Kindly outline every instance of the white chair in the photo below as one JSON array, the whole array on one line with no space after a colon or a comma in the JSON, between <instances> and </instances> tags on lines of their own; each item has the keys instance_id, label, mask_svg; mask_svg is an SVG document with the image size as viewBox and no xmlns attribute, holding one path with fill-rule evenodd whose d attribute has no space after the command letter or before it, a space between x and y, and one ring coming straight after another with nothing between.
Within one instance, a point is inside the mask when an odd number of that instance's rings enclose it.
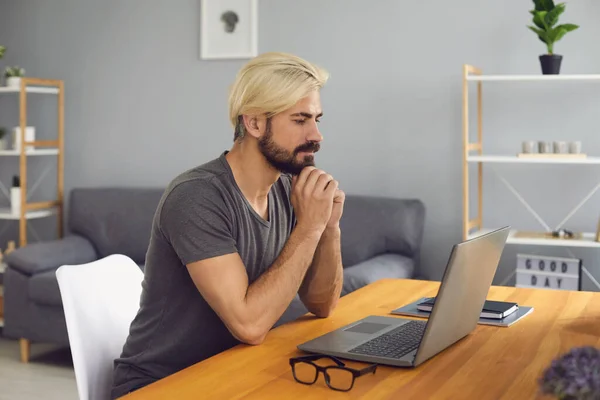
<instances>
[{"instance_id":1,"label":"white chair","mask_svg":"<svg viewBox=\"0 0 600 400\"><path fill-rule=\"evenodd\" d=\"M58 268L56 273L62 300L75 373L78 392L80 400L109 400L112 383L113 361L120 355L129 331L130 324L138 311L143 277L143 273L136 263L127 256L116 254L87 264L75 265L64 265Z\"/></svg>"}]
</instances>

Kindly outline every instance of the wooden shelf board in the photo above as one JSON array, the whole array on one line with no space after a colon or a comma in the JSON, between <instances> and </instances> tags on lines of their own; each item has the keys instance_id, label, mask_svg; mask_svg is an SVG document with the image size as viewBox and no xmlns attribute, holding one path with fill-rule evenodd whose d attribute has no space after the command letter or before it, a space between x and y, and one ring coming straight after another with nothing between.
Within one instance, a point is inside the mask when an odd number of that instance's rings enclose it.
<instances>
[{"instance_id":1,"label":"wooden shelf board","mask_svg":"<svg viewBox=\"0 0 600 400\"><path fill-rule=\"evenodd\" d=\"M28 156L37 156L54 155L58 155L59 151L56 149L48 148L50 149L40 149L26 150L25 154ZM20 151L14 150L0 150L0 156L20 156Z\"/></svg>"},{"instance_id":2,"label":"wooden shelf board","mask_svg":"<svg viewBox=\"0 0 600 400\"><path fill-rule=\"evenodd\" d=\"M540 156L538 157L534 156L502 155L467 155L467 162L509 163L529 163L562 164L600 164L600 157L580 156L562 156L558 155L558 157L552 156Z\"/></svg>"},{"instance_id":3,"label":"wooden shelf board","mask_svg":"<svg viewBox=\"0 0 600 400\"><path fill-rule=\"evenodd\" d=\"M507 242L509 244L529 245L548 246L579 247L600 248L600 242L595 241L596 233L583 233L581 239L544 238L532 237L516 237L518 230L511 230ZM492 231L492 229L483 229L469 234L468 239L471 239L478 236Z\"/></svg>"},{"instance_id":4,"label":"wooden shelf board","mask_svg":"<svg viewBox=\"0 0 600 400\"><path fill-rule=\"evenodd\" d=\"M56 214L56 209L52 208L50 209L34 210L26 212L26 219L35 219L48 217ZM12 214L10 208L0 208L0 220L19 220L21 216Z\"/></svg>"},{"instance_id":5,"label":"wooden shelf board","mask_svg":"<svg viewBox=\"0 0 600 400\"><path fill-rule=\"evenodd\" d=\"M28 86L26 88L26 92L29 93L52 94L58 94L60 89L53 87L48 87ZM5 86L0 86L0 93L20 93L20 88L9 87Z\"/></svg>"},{"instance_id":6,"label":"wooden shelf board","mask_svg":"<svg viewBox=\"0 0 600 400\"><path fill-rule=\"evenodd\" d=\"M549 75L545 75L541 74L530 74L520 75L516 74L496 75L469 75L467 78L468 81L600 81L600 74L569 74Z\"/></svg>"}]
</instances>

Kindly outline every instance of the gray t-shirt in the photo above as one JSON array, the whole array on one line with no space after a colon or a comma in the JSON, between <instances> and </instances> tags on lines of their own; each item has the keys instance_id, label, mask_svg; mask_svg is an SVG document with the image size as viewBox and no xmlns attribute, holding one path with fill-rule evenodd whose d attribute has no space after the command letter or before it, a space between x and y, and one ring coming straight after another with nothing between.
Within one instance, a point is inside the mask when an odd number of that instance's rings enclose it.
<instances>
[{"instance_id":1,"label":"gray t-shirt","mask_svg":"<svg viewBox=\"0 0 600 400\"><path fill-rule=\"evenodd\" d=\"M205 164L187 171L175 178L169 185L161 199L154 218L144 271L145 275L139 311L132 323L121 357L115 360L114 380L112 397L116 398L239 344L196 288L186 268L187 263L238 251L245 265L250 283L254 282L275 261L286 242L295 223L295 219L290 201L291 177L285 174L273 185L268 198L268 220L263 219L250 205L235 182L224 152L221 156Z\"/></svg>"}]
</instances>

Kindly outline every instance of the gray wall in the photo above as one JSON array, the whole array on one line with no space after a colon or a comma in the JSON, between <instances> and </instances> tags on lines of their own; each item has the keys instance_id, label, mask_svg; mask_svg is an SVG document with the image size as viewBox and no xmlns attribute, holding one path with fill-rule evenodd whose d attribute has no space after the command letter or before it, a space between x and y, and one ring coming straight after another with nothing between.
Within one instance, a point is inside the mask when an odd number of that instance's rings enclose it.
<instances>
[{"instance_id":1,"label":"gray wall","mask_svg":"<svg viewBox=\"0 0 600 400\"><path fill-rule=\"evenodd\" d=\"M440 279L452 244L461 239L461 69L464 62L479 66L487 73L539 73L538 55L544 52L544 46L525 26L530 23L531 1L513 0L498 2L463 0L448 2L404 1L308 0L302 1L260 0L259 52L278 50L296 53L328 68L333 76L322 94L325 115L321 125L325 140L317 162L334 175L348 193L422 198L428 209L423 255L424 273L430 279ZM69 1L63 0L19 2L0 0L0 41L10 49L0 64L22 64L30 75L66 80L66 189L83 186L163 186L180 171L211 159L230 146L232 133L227 120L226 90L244 61L198 61L199 0L159 1ZM485 84L485 149L489 152L514 154L523 139L580 139L589 154L600 154L597 117L600 83L562 83ZM569 167L498 165L493 167L509 179L551 224L556 224L598 181L598 167ZM600 37L600 3L593 0L570 1L563 21L581 24L581 30L567 35L554 49L565 55L563 73L600 73L600 59L595 38ZM510 224L523 229L538 229L538 225L486 167L485 220L488 226ZM600 213L597 196L571 220L570 229L594 230ZM500 281L510 272L516 251L547 251L513 246L506 251L496 282ZM595 273L599 273L596 252L578 252ZM162 155L164 146L178 155L169 159ZM51 115L51 106L41 106L43 115ZM0 170L9 168L3 159Z\"/></svg>"}]
</instances>

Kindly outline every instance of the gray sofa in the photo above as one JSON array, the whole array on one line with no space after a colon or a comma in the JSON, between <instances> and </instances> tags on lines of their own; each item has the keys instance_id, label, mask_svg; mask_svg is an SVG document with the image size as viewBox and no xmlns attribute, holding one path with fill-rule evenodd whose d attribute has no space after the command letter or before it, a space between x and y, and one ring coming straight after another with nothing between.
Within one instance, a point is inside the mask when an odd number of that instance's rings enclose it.
<instances>
[{"instance_id":1,"label":"gray sofa","mask_svg":"<svg viewBox=\"0 0 600 400\"><path fill-rule=\"evenodd\" d=\"M86 263L115 253L126 254L143 268L152 220L163 190L136 188L79 188L71 191L68 205L68 234L62 239L32 244L16 250L6 257L7 267L4 278L4 337L25 339L20 344L27 346L32 342L50 342L68 346L68 338L55 271L60 265ZM340 223L342 232L342 256L344 267L344 281L342 296L380 278L413 278L418 275L419 257L424 226L425 210L423 203L416 199L400 199L347 195L343 218ZM307 312L297 297L277 324L292 320Z\"/></svg>"}]
</instances>

